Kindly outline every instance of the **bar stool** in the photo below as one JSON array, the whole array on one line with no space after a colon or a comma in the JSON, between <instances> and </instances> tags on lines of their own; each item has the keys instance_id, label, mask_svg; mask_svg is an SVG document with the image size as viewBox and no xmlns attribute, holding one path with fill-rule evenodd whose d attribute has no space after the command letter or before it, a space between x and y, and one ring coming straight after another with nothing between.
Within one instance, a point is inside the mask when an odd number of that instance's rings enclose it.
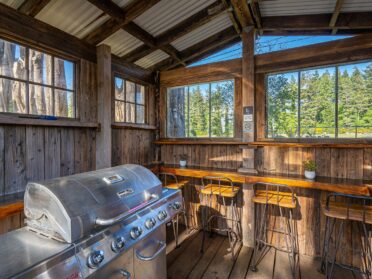
<instances>
[{"instance_id":1,"label":"bar stool","mask_svg":"<svg viewBox=\"0 0 372 279\"><path fill-rule=\"evenodd\" d=\"M201 215L202 223L203 235L201 247L201 252L204 252L205 233L207 226L211 234L213 230L224 232L227 232L232 259L235 260L234 247L240 240L241 228L236 203L236 198L239 191L239 187L235 186L229 178L221 176L206 176L202 178L202 187L199 192L200 198L200 203L202 207L202 217ZM210 216L209 211L212 205L212 200L213 196L222 199L222 202L225 209L224 215L218 214L214 214ZM209 226L213 219L218 218L226 221L226 228L213 228ZM228 218L227 214L228 210L226 203L226 199L230 199L230 207L232 218ZM218 212L221 213L221 203L218 203ZM228 221L232 222L232 227L229 227L227 223ZM231 228L235 226L237 233Z\"/></svg>"},{"instance_id":2,"label":"bar stool","mask_svg":"<svg viewBox=\"0 0 372 279\"><path fill-rule=\"evenodd\" d=\"M167 173L163 172L159 174L159 178L163 177L164 179L164 183L163 187L169 189L180 190L182 191L182 195L183 203L182 208L175 216L172 220L173 231L177 249L179 246L178 242L179 228L179 217L182 213L186 227L187 232L189 230L186 210L183 189L189 182L188 180L184 180L178 181L178 180L177 176L171 173Z\"/></svg>"},{"instance_id":3,"label":"bar stool","mask_svg":"<svg viewBox=\"0 0 372 279\"><path fill-rule=\"evenodd\" d=\"M254 195L252 199L255 207L255 220L256 224L255 229L255 245L252 260L251 270L255 272L259 263L265 255L268 249L272 248L287 253L292 273L292 278L296 278L298 273L301 277L299 267L299 256L298 243L297 224L293 217L293 210L296 209L298 203L297 196L289 186L281 184L262 183L258 183L252 187L254 187ZM285 241L285 247L281 247L272 243L268 238L268 231L284 235ZM268 212L270 208L275 215L273 226L268 227ZM275 228L276 220L279 210L280 222L280 229ZM259 209L264 212L261 216L258 209Z\"/></svg>"},{"instance_id":4,"label":"bar stool","mask_svg":"<svg viewBox=\"0 0 372 279\"><path fill-rule=\"evenodd\" d=\"M326 218L326 225L321 265L320 270L324 273L325 271L326 278L332 278L335 265L354 271L358 271L366 276L366 278L371 278L372 274L371 231L367 229L367 225L372 225L372 197L350 195L333 193L328 195L326 201L321 204L322 211ZM361 252L363 260L363 266L359 268L345 265L340 263L336 263L336 259L344 232L344 226L345 222L354 222L357 226L359 233L362 248ZM334 245L334 255L330 256L330 251L331 241ZM332 239L333 232L336 231L336 223L339 223L338 228L338 234L335 233L336 238ZM329 268L329 262L331 265Z\"/></svg>"}]
</instances>

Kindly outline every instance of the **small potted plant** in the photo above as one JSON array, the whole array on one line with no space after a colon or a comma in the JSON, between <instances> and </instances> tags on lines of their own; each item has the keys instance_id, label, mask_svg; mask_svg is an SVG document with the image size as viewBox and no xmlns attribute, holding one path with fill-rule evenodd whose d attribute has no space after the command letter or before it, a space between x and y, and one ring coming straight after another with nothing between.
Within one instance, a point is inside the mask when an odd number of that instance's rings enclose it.
<instances>
[{"instance_id":1,"label":"small potted plant","mask_svg":"<svg viewBox=\"0 0 372 279\"><path fill-rule=\"evenodd\" d=\"M180 154L180 159L179 163L181 167L186 167L187 163L187 156L186 154L182 154L181 156Z\"/></svg>"},{"instance_id":2,"label":"small potted plant","mask_svg":"<svg viewBox=\"0 0 372 279\"><path fill-rule=\"evenodd\" d=\"M314 179L316 176L316 165L314 161L312 160L308 160L304 162L304 167L305 171L304 174L307 179Z\"/></svg>"}]
</instances>

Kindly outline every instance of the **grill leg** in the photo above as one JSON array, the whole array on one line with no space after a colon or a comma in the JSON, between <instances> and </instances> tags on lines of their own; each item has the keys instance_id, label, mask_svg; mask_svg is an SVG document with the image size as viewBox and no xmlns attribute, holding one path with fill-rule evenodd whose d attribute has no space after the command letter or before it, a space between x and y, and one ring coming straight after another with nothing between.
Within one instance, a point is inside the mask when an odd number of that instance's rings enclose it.
<instances>
[{"instance_id":1,"label":"grill leg","mask_svg":"<svg viewBox=\"0 0 372 279\"><path fill-rule=\"evenodd\" d=\"M178 238L179 228L179 224L178 220L179 218L179 214L175 214L177 215L173 218L172 223L174 235L176 246L177 249L179 247Z\"/></svg>"}]
</instances>

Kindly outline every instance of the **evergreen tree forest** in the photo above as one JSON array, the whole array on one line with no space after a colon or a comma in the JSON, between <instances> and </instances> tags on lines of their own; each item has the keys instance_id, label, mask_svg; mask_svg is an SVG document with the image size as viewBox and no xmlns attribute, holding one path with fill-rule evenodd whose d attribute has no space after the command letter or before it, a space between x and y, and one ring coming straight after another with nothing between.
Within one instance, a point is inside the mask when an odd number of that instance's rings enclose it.
<instances>
[{"instance_id":1,"label":"evergreen tree forest","mask_svg":"<svg viewBox=\"0 0 372 279\"><path fill-rule=\"evenodd\" d=\"M168 90L167 123L167 132L169 137L175 137L179 138L186 137L234 137L234 82L231 80L208 84L202 84L183 87L171 88Z\"/></svg>"},{"instance_id":2,"label":"evergreen tree forest","mask_svg":"<svg viewBox=\"0 0 372 279\"><path fill-rule=\"evenodd\" d=\"M372 63L361 63L357 64L340 66L282 74L268 75L266 87L267 95L267 136L273 138L293 138L297 137L320 138L351 138L372 137ZM338 70L338 77L336 80L336 70ZM336 116L338 124L336 126Z\"/></svg>"}]
</instances>

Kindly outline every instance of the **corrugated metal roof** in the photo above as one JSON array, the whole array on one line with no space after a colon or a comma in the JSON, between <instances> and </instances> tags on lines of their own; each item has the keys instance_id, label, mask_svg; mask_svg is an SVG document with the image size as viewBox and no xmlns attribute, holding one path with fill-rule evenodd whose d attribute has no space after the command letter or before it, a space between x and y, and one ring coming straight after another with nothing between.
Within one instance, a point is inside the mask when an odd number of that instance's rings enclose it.
<instances>
[{"instance_id":1,"label":"corrugated metal roof","mask_svg":"<svg viewBox=\"0 0 372 279\"><path fill-rule=\"evenodd\" d=\"M4 4L11 7L15 9L18 9L25 0L0 0L0 3Z\"/></svg>"},{"instance_id":2,"label":"corrugated metal roof","mask_svg":"<svg viewBox=\"0 0 372 279\"><path fill-rule=\"evenodd\" d=\"M343 4L341 10L341 12L355 12L372 11L372 1L370 0L346 0Z\"/></svg>"},{"instance_id":3,"label":"corrugated metal roof","mask_svg":"<svg viewBox=\"0 0 372 279\"><path fill-rule=\"evenodd\" d=\"M83 0L52 0L36 17L36 18L49 24L66 32L79 38L82 38L109 19L109 16L105 15L103 12L87 1Z\"/></svg>"},{"instance_id":4,"label":"corrugated metal roof","mask_svg":"<svg viewBox=\"0 0 372 279\"><path fill-rule=\"evenodd\" d=\"M148 68L165 59L169 57L170 56L161 50L157 50L135 62L135 64L144 68Z\"/></svg>"},{"instance_id":5,"label":"corrugated metal roof","mask_svg":"<svg viewBox=\"0 0 372 279\"><path fill-rule=\"evenodd\" d=\"M300 0L302 1L294 0L269 0L267 1L260 1L259 3L260 11L262 16L272 16L293 15L314 14L318 14L331 13L334 11L336 0Z\"/></svg>"},{"instance_id":6,"label":"corrugated metal roof","mask_svg":"<svg viewBox=\"0 0 372 279\"><path fill-rule=\"evenodd\" d=\"M172 42L171 45L175 47L177 50L181 51L207 38L227 28L233 24L226 12L211 21L200 27L192 31Z\"/></svg>"},{"instance_id":7,"label":"corrugated metal roof","mask_svg":"<svg viewBox=\"0 0 372 279\"><path fill-rule=\"evenodd\" d=\"M106 44L110 46L111 46L111 52L115 54L115 55L122 56L134 49L142 45L144 43L128 33L121 29L120 29L102 42L102 43L99 44Z\"/></svg>"},{"instance_id":8,"label":"corrugated metal roof","mask_svg":"<svg viewBox=\"0 0 372 279\"><path fill-rule=\"evenodd\" d=\"M120 7L124 8L125 7L129 4L135 0L111 0Z\"/></svg>"},{"instance_id":9,"label":"corrugated metal roof","mask_svg":"<svg viewBox=\"0 0 372 279\"><path fill-rule=\"evenodd\" d=\"M135 19L134 22L152 35L156 36L167 30L182 21L206 7L217 0L163 0L158 3Z\"/></svg>"}]
</instances>

